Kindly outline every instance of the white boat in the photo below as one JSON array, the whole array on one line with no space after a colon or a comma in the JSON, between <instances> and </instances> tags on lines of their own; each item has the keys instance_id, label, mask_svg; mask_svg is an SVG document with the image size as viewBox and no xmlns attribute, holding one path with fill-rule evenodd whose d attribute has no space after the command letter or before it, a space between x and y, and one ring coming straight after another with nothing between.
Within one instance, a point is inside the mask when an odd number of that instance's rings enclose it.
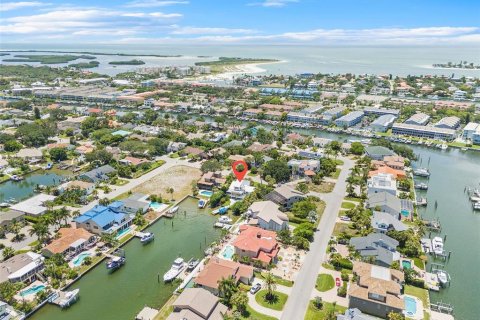
<instances>
[{"instance_id":1,"label":"white boat","mask_svg":"<svg viewBox=\"0 0 480 320\"><path fill-rule=\"evenodd\" d=\"M203 199L199 199L198 203L198 207L202 209L205 208L205 207L207 203L207 201Z\"/></svg>"},{"instance_id":2,"label":"white boat","mask_svg":"<svg viewBox=\"0 0 480 320\"><path fill-rule=\"evenodd\" d=\"M176 259L175 260L171 267L169 271L168 271L164 274L163 278L165 282L169 282L173 280L185 269L186 265L183 258L180 257Z\"/></svg>"},{"instance_id":3,"label":"white boat","mask_svg":"<svg viewBox=\"0 0 480 320\"><path fill-rule=\"evenodd\" d=\"M5 208L10 206L11 204L6 202L2 202L1 204L0 202L0 207Z\"/></svg>"},{"instance_id":4,"label":"white boat","mask_svg":"<svg viewBox=\"0 0 480 320\"><path fill-rule=\"evenodd\" d=\"M420 168L413 170L413 174L417 176L425 177L429 177L430 175L430 173L428 169L424 168Z\"/></svg>"},{"instance_id":5,"label":"white boat","mask_svg":"<svg viewBox=\"0 0 480 320\"><path fill-rule=\"evenodd\" d=\"M154 234L150 232L143 234L141 238L140 237L140 241L142 244L146 244L154 240Z\"/></svg>"},{"instance_id":6,"label":"white boat","mask_svg":"<svg viewBox=\"0 0 480 320\"><path fill-rule=\"evenodd\" d=\"M221 216L218 220L219 223L227 224L231 224L232 223L232 219L230 217L226 216Z\"/></svg>"},{"instance_id":7,"label":"white boat","mask_svg":"<svg viewBox=\"0 0 480 320\"><path fill-rule=\"evenodd\" d=\"M480 202L477 202L473 203L473 209L476 210L480 210Z\"/></svg>"},{"instance_id":8,"label":"white boat","mask_svg":"<svg viewBox=\"0 0 480 320\"><path fill-rule=\"evenodd\" d=\"M449 282L450 277L448 273L446 271L442 270L437 270L436 273L439 281L442 287L445 287Z\"/></svg>"},{"instance_id":9,"label":"white boat","mask_svg":"<svg viewBox=\"0 0 480 320\"><path fill-rule=\"evenodd\" d=\"M432 240L432 248L434 253L437 254L443 254L444 250L443 249L443 239L440 237L434 237Z\"/></svg>"},{"instance_id":10,"label":"white boat","mask_svg":"<svg viewBox=\"0 0 480 320\"><path fill-rule=\"evenodd\" d=\"M177 212L179 209L179 208L180 207L177 206L173 207L170 209L168 211L169 214L173 214Z\"/></svg>"},{"instance_id":11,"label":"white boat","mask_svg":"<svg viewBox=\"0 0 480 320\"><path fill-rule=\"evenodd\" d=\"M448 145L446 144L442 144L440 147L441 150L445 150L448 149Z\"/></svg>"}]
</instances>

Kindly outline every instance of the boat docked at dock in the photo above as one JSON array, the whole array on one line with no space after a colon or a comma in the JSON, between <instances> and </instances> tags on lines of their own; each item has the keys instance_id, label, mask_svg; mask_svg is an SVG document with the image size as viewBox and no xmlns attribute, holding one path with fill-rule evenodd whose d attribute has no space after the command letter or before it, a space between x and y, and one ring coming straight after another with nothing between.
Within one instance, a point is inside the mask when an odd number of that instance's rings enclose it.
<instances>
[{"instance_id":1,"label":"boat docked at dock","mask_svg":"<svg viewBox=\"0 0 480 320\"><path fill-rule=\"evenodd\" d=\"M59 306L62 308L66 308L70 306L78 300L79 296L80 289L75 289L71 291L56 291L52 294L48 300L51 303Z\"/></svg>"},{"instance_id":2,"label":"boat docked at dock","mask_svg":"<svg viewBox=\"0 0 480 320\"><path fill-rule=\"evenodd\" d=\"M420 177L430 177L430 173L428 169L424 168L420 168L413 170L413 174Z\"/></svg>"},{"instance_id":3,"label":"boat docked at dock","mask_svg":"<svg viewBox=\"0 0 480 320\"><path fill-rule=\"evenodd\" d=\"M167 213L172 215L178 212L179 208L180 207L177 206L173 207L167 211Z\"/></svg>"},{"instance_id":4,"label":"boat docked at dock","mask_svg":"<svg viewBox=\"0 0 480 320\"><path fill-rule=\"evenodd\" d=\"M432 248L434 253L440 255L442 255L444 252L444 248L443 239L440 237L434 237L432 240Z\"/></svg>"},{"instance_id":5,"label":"boat docked at dock","mask_svg":"<svg viewBox=\"0 0 480 320\"><path fill-rule=\"evenodd\" d=\"M449 284L450 280L450 276L446 271L442 270L436 270L436 275L437 273L438 280L441 286L441 287L445 287Z\"/></svg>"},{"instance_id":6,"label":"boat docked at dock","mask_svg":"<svg viewBox=\"0 0 480 320\"><path fill-rule=\"evenodd\" d=\"M232 219L230 217L226 216L221 216L218 220L219 223L226 224L230 224L232 223Z\"/></svg>"},{"instance_id":7,"label":"boat docked at dock","mask_svg":"<svg viewBox=\"0 0 480 320\"><path fill-rule=\"evenodd\" d=\"M195 268L199 263L200 261L198 259L192 258L187 262L187 271L191 271L191 270L195 269Z\"/></svg>"},{"instance_id":8,"label":"boat docked at dock","mask_svg":"<svg viewBox=\"0 0 480 320\"><path fill-rule=\"evenodd\" d=\"M480 202L476 202L472 203L472 206L474 210L480 210Z\"/></svg>"},{"instance_id":9,"label":"boat docked at dock","mask_svg":"<svg viewBox=\"0 0 480 320\"><path fill-rule=\"evenodd\" d=\"M172 281L185 269L186 265L183 258L179 257L180 258L175 259L169 271L166 272L163 277L164 282L168 282Z\"/></svg>"},{"instance_id":10,"label":"boat docked at dock","mask_svg":"<svg viewBox=\"0 0 480 320\"><path fill-rule=\"evenodd\" d=\"M198 207L202 209L205 208L205 207L207 203L207 201L203 199L199 199L198 203Z\"/></svg>"},{"instance_id":11,"label":"boat docked at dock","mask_svg":"<svg viewBox=\"0 0 480 320\"><path fill-rule=\"evenodd\" d=\"M117 256L113 256L107 261L106 266L107 270L112 271L114 271L118 269L125 264L126 260L126 258L125 257Z\"/></svg>"},{"instance_id":12,"label":"boat docked at dock","mask_svg":"<svg viewBox=\"0 0 480 320\"><path fill-rule=\"evenodd\" d=\"M424 183L417 183L414 185L415 189L424 190L428 190L428 185Z\"/></svg>"},{"instance_id":13,"label":"boat docked at dock","mask_svg":"<svg viewBox=\"0 0 480 320\"><path fill-rule=\"evenodd\" d=\"M11 204L7 202L2 202L1 204L0 202L0 207L3 208L11 207L10 206Z\"/></svg>"},{"instance_id":14,"label":"boat docked at dock","mask_svg":"<svg viewBox=\"0 0 480 320\"><path fill-rule=\"evenodd\" d=\"M148 232L143 234L142 234L140 238L140 242L143 244L145 244L149 243L154 240L154 233Z\"/></svg>"},{"instance_id":15,"label":"boat docked at dock","mask_svg":"<svg viewBox=\"0 0 480 320\"><path fill-rule=\"evenodd\" d=\"M428 203L426 198L422 197L418 199L416 203L417 206L427 206Z\"/></svg>"},{"instance_id":16,"label":"boat docked at dock","mask_svg":"<svg viewBox=\"0 0 480 320\"><path fill-rule=\"evenodd\" d=\"M24 179L22 176L14 175L12 175L11 178L12 181L20 181Z\"/></svg>"}]
</instances>

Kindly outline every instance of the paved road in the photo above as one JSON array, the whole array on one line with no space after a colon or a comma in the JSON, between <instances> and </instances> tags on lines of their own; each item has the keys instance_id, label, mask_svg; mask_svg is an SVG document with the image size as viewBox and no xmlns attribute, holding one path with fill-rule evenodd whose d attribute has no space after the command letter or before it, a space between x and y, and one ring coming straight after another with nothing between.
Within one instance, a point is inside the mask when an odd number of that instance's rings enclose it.
<instances>
[{"instance_id":1,"label":"paved road","mask_svg":"<svg viewBox=\"0 0 480 320\"><path fill-rule=\"evenodd\" d=\"M282 320L300 320L304 318L311 296L321 264L324 262L325 254L329 240L334 228L336 218L341 207L341 204L346 192L346 180L351 169L354 165L354 161L347 158L341 158L344 162L342 170L335 186L332 192L327 194L322 194L322 198L326 203L326 207L315 235L315 239L310 245L310 249L298 274L291 293L281 317Z\"/></svg>"}]
</instances>

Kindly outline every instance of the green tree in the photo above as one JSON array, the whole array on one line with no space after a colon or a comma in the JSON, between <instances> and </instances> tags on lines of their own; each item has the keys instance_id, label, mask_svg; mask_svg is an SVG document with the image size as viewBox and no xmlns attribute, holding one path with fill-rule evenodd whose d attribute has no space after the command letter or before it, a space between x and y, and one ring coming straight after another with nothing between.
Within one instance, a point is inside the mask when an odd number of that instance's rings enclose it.
<instances>
[{"instance_id":1,"label":"green tree","mask_svg":"<svg viewBox=\"0 0 480 320\"><path fill-rule=\"evenodd\" d=\"M214 172L218 171L222 169L222 166L220 162L219 161L215 159L210 159L212 160L208 160L202 163L201 167L201 171L204 173L209 172Z\"/></svg>"},{"instance_id":2,"label":"green tree","mask_svg":"<svg viewBox=\"0 0 480 320\"><path fill-rule=\"evenodd\" d=\"M5 247L2 252L3 258L5 260L9 259L9 258L14 256L15 252L15 250L11 247Z\"/></svg>"},{"instance_id":3,"label":"green tree","mask_svg":"<svg viewBox=\"0 0 480 320\"><path fill-rule=\"evenodd\" d=\"M276 287L276 283L274 275L270 272L269 272L264 275L264 289L268 290L267 291L266 298L268 300L273 300L275 296L274 291L275 293Z\"/></svg>"},{"instance_id":4,"label":"green tree","mask_svg":"<svg viewBox=\"0 0 480 320\"><path fill-rule=\"evenodd\" d=\"M34 117L35 119L39 119L41 118L40 111L38 108L39 107L34 107L33 112L34 110Z\"/></svg>"},{"instance_id":5,"label":"green tree","mask_svg":"<svg viewBox=\"0 0 480 320\"><path fill-rule=\"evenodd\" d=\"M356 155L362 155L364 153L365 149L362 143L358 142L352 142L350 152Z\"/></svg>"},{"instance_id":6,"label":"green tree","mask_svg":"<svg viewBox=\"0 0 480 320\"><path fill-rule=\"evenodd\" d=\"M243 314L245 311L248 304L248 298L247 294L243 291L238 291L232 295L231 300L231 304L236 307L236 308L239 312Z\"/></svg>"},{"instance_id":7,"label":"green tree","mask_svg":"<svg viewBox=\"0 0 480 320\"><path fill-rule=\"evenodd\" d=\"M291 171L286 161L281 160L273 160L266 162L263 166L262 176L264 179L268 176L272 177L278 183L289 181L291 175Z\"/></svg>"},{"instance_id":8,"label":"green tree","mask_svg":"<svg viewBox=\"0 0 480 320\"><path fill-rule=\"evenodd\" d=\"M68 158L68 155L65 149L66 148L52 148L49 152L50 156L53 161L57 161L57 162L65 160Z\"/></svg>"},{"instance_id":9,"label":"green tree","mask_svg":"<svg viewBox=\"0 0 480 320\"><path fill-rule=\"evenodd\" d=\"M4 150L8 152L15 152L21 149L22 148L22 144L19 142L15 140L9 140L4 143Z\"/></svg>"},{"instance_id":10,"label":"green tree","mask_svg":"<svg viewBox=\"0 0 480 320\"><path fill-rule=\"evenodd\" d=\"M218 283L218 287L219 295L223 300L226 305L231 306L232 304L231 298L238 290L235 280L231 277L226 277L228 278L222 278Z\"/></svg>"},{"instance_id":11,"label":"green tree","mask_svg":"<svg viewBox=\"0 0 480 320\"><path fill-rule=\"evenodd\" d=\"M394 312L393 311L389 313L387 317L388 319L389 320L404 320L405 318L403 314Z\"/></svg>"},{"instance_id":12,"label":"green tree","mask_svg":"<svg viewBox=\"0 0 480 320\"><path fill-rule=\"evenodd\" d=\"M307 199L299 201L295 203L294 203L292 208L292 212L296 217L300 218L305 219L311 211L316 211L316 207L315 203Z\"/></svg>"}]
</instances>

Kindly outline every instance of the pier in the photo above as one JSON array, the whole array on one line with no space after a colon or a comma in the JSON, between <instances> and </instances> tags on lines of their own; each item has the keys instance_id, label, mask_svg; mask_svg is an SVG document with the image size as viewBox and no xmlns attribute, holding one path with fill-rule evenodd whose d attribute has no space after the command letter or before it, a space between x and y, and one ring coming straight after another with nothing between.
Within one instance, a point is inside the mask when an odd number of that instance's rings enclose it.
<instances>
[{"instance_id":1,"label":"pier","mask_svg":"<svg viewBox=\"0 0 480 320\"><path fill-rule=\"evenodd\" d=\"M74 289L76 290L68 291L62 291L58 290L53 293L49 298L48 300L49 302L62 308L66 308L75 303L79 298L79 293L80 289Z\"/></svg>"}]
</instances>

